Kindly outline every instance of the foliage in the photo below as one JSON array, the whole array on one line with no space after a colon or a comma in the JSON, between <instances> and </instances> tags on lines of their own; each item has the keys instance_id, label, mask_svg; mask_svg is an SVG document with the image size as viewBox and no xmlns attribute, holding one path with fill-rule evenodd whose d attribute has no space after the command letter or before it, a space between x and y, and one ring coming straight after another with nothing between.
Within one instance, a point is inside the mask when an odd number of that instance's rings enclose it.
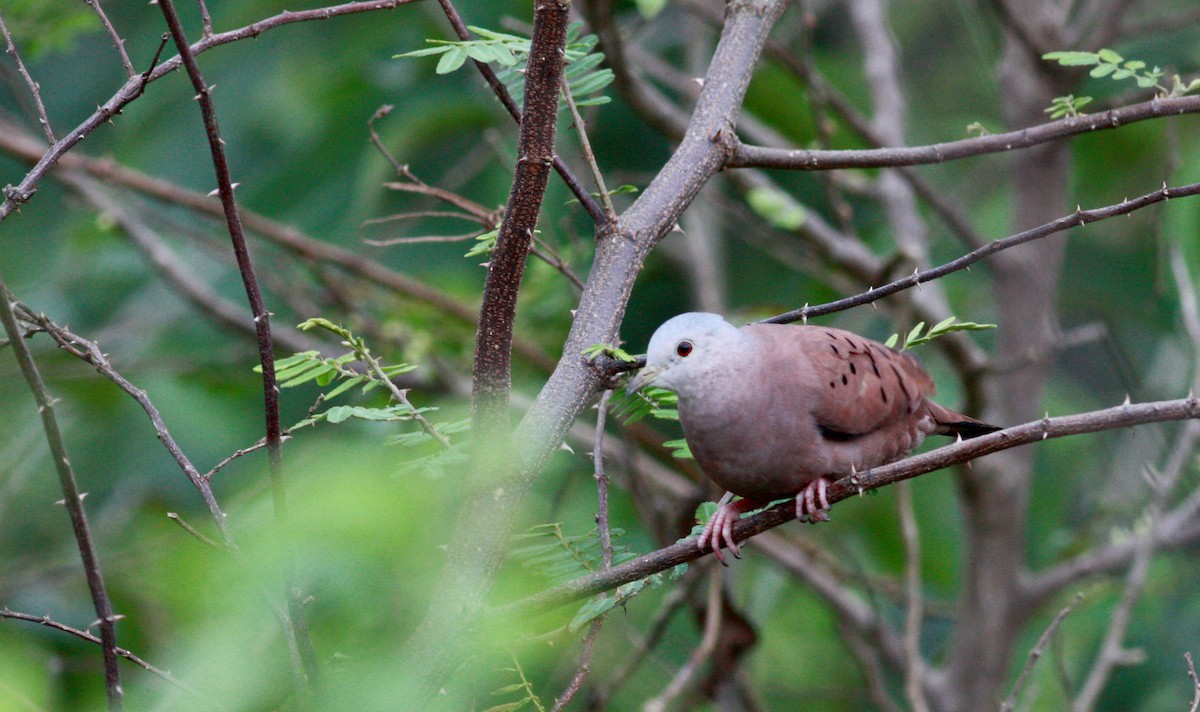
<instances>
[{"instance_id":1,"label":"foliage","mask_svg":"<svg viewBox=\"0 0 1200 712\"><path fill-rule=\"evenodd\" d=\"M910 330L904 339L903 343L898 350L905 350L928 343L946 334L961 331L978 331L996 329L996 324L980 324L972 322L958 322L956 317L952 316L931 327L922 336L921 331L926 327L925 322L920 322ZM890 348L895 348L899 340L899 334L892 334L884 344Z\"/></svg>"},{"instance_id":2,"label":"foliage","mask_svg":"<svg viewBox=\"0 0 1200 712\"><path fill-rule=\"evenodd\" d=\"M534 541L511 551L513 558L551 583L560 583L603 569L602 549L598 529L593 529L584 535L567 535L559 522L534 526L530 531L517 537L517 541ZM648 586L655 587L667 581L678 579L686 570L686 564L674 567L671 571L652 575L617 588L612 595L599 595L588 600L580 607L568 626L568 630L577 631L616 606L622 606ZM619 528L612 528L609 535L614 541L612 548L612 561L614 565L636 558L637 554L614 542L625 532Z\"/></svg>"},{"instance_id":3,"label":"foliage","mask_svg":"<svg viewBox=\"0 0 1200 712\"><path fill-rule=\"evenodd\" d=\"M394 58L410 58L441 55L435 71L439 74L448 74L462 67L468 58L486 64L496 64L500 66L497 76L506 86L519 106L523 102L524 74L530 49L530 38L493 31L471 25L470 30L483 38L468 41L426 40L432 47L399 54ZM568 27L564 74L577 106L601 105L610 101L609 97L602 95L583 98L601 91L614 80L611 69L598 67L604 59L603 53L592 52L598 41L595 35L581 35L582 22L575 22ZM560 100L560 111L566 108L566 103Z\"/></svg>"},{"instance_id":4,"label":"foliage","mask_svg":"<svg viewBox=\"0 0 1200 712\"><path fill-rule=\"evenodd\" d=\"M1166 87L1158 82L1166 73L1157 66L1147 70L1146 62L1139 60L1127 60L1112 49L1103 48L1096 52L1078 51L1056 51L1043 54L1042 59L1058 62L1061 66L1092 66L1089 75L1094 78L1108 77L1116 81L1133 80L1139 88L1147 89L1154 88L1158 96L1164 98L1181 96L1200 89L1200 78L1185 83L1178 74L1173 75L1170 87ZM1079 109L1092 101L1092 97L1077 97L1068 95L1055 98L1046 112L1054 119L1066 116L1074 117L1079 115Z\"/></svg>"}]
</instances>

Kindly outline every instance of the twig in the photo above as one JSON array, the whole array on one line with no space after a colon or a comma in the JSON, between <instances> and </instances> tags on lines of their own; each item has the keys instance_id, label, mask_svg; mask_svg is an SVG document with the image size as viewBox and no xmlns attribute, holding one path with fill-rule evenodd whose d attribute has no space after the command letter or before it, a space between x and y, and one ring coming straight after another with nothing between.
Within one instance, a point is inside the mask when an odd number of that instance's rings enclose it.
<instances>
[{"instance_id":1,"label":"twig","mask_svg":"<svg viewBox=\"0 0 1200 712\"><path fill-rule=\"evenodd\" d=\"M612 564L612 546L608 515L608 479L604 466L603 457L604 435L607 412L607 406L612 394L610 390L603 393L597 406L598 412L593 445L594 476L597 482L598 504L596 519L601 543L602 561L602 569L609 569ZM578 692L590 671L590 661L593 648L606 616L601 616L592 622L586 635L581 649L578 667L564 691L555 701L551 712L560 712Z\"/></svg>"},{"instance_id":2,"label":"twig","mask_svg":"<svg viewBox=\"0 0 1200 712\"><path fill-rule=\"evenodd\" d=\"M92 365L97 371L134 399L148 416L157 436L176 463L200 493L226 545L233 544L226 523L226 516L220 507L205 477L201 475L172 436L160 413L145 391L137 387L114 368L98 344L73 333L67 329L59 326L45 315L36 313L21 304L22 317L46 332L62 349Z\"/></svg>"},{"instance_id":3,"label":"twig","mask_svg":"<svg viewBox=\"0 0 1200 712\"><path fill-rule=\"evenodd\" d=\"M1121 428L1147 423L1200 418L1200 398L1194 395L1184 399L1123 405L1081 414L1041 419L968 440L959 442L839 480L831 485L827 493L828 500L832 504L862 493L995 452L1048 439ZM637 580L701 556L693 540L689 539L618 565L607 571L587 575L500 608L497 612L509 614L555 607ZM738 521L733 527L733 539L739 542L795 518L795 503L783 503Z\"/></svg>"},{"instance_id":4,"label":"twig","mask_svg":"<svg viewBox=\"0 0 1200 712\"><path fill-rule=\"evenodd\" d=\"M706 614L703 634L699 645L692 651L687 661L658 696L647 701L643 706L643 712L664 712L687 688L698 672L700 667L711 655L716 646L722 624L723 605L721 596L722 584L722 569L712 566L708 572L709 584L706 600Z\"/></svg>"},{"instance_id":5,"label":"twig","mask_svg":"<svg viewBox=\"0 0 1200 712\"><path fill-rule=\"evenodd\" d=\"M102 645L103 641L88 631L76 628L58 622L47 616L36 616L19 612L3 607L0 611L0 618L28 622L58 630L92 643ZM206 704L211 706L217 703L203 695L198 691L182 682L170 673L151 664L139 656L126 649L118 647L114 650L118 656L126 659L178 688L187 692Z\"/></svg>"},{"instance_id":6,"label":"twig","mask_svg":"<svg viewBox=\"0 0 1200 712\"><path fill-rule=\"evenodd\" d=\"M1159 190L1109 206L1087 210L1078 209L1072 214L1002 239L995 240L956 259L934 268L914 273L907 277L857 295L815 306L807 306L762 321L770 323L788 323L835 312L870 303L887 296L963 269L999 251L1045 237L1054 233L1132 212L1150 205L1170 199L1200 195L1200 182L1176 187L1164 186Z\"/></svg>"},{"instance_id":7,"label":"twig","mask_svg":"<svg viewBox=\"0 0 1200 712\"><path fill-rule=\"evenodd\" d=\"M0 18L0 33L2 33L6 43L6 51L13 59L33 98L37 109L39 122L50 144L54 144L56 139L48 118L45 108L41 98L39 84L33 80L19 54L8 30L1 16Z\"/></svg>"},{"instance_id":8,"label":"twig","mask_svg":"<svg viewBox=\"0 0 1200 712\"><path fill-rule=\"evenodd\" d=\"M1019 695L1028 677L1036 663L1050 642L1058 628L1065 619L1083 599L1083 593L1077 593L1069 603L1059 611L1047 628L1043 632L1030 652L1027 661L1010 694L1000 707L1001 712L1010 712L1014 709Z\"/></svg>"},{"instance_id":9,"label":"twig","mask_svg":"<svg viewBox=\"0 0 1200 712\"><path fill-rule=\"evenodd\" d=\"M604 431L606 423L607 407L613 393L613 390L606 390L600 397L597 407L597 419L593 452L594 476L597 482L598 500L598 507L596 519L600 537L603 566L606 570L612 566L612 557L613 553L608 514L608 476L604 467L603 456Z\"/></svg>"},{"instance_id":10,"label":"twig","mask_svg":"<svg viewBox=\"0 0 1200 712\"><path fill-rule=\"evenodd\" d=\"M380 240L370 239L363 239L362 243L375 247L386 247L404 244L435 243L451 243L464 242L478 237L486 232L481 229L467 233L448 236L436 235L393 238Z\"/></svg>"},{"instance_id":11,"label":"twig","mask_svg":"<svg viewBox=\"0 0 1200 712\"><path fill-rule=\"evenodd\" d=\"M203 543L211 547L218 549L222 548L220 544L208 538L184 520L176 512L168 512L166 516L170 519L174 521L182 528L198 540Z\"/></svg>"},{"instance_id":12,"label":"twig","mask_svg":"<svg viewBox=\"0 0 1200 712\"><path fill-rule=\"evenodd\" d=\"M904 630L905 660L905 693L915 712L929 712L929 704L924 693L924 680L926 672L926 664L921 652L920 643L922 624L921 560L918 528L915 515L910 481L898 483L898 504L905 555L904 579L905 583L906 613Z\"/></svg>"},{"instance_id":13,"label":"twig","mask_svg":"<svg viewBox=\"0 0 1200 712\"><path fill-rule=\"evenodd\" d=\"M214 29L210 13L209 12L205 0L197 0L200 12L202 24L202 32L204 37L212 37Z\"/></svg>"},{"instance_id":14,"label":"twig","mask_svg":"<svg viewBox=\"0 0 1200 712\"><path fill-rule=\"evenodd\" d=\"M617 216L603 178L587 135L586 127L573 96L567 78L563 75L560 82L563 96L572 115L576 133L579 139L585 161L592 173L603 205L605 210L606 218L610 222L615 220Z\"/></svg>"},{"instance_id":15,"label":"twig","mask_svg":"<svg viewBox=\"0 0 1200 712\"><path fill-rule=\"evenodd\" d=\"M1200 678L1197 674L1190 651L1183 654L1186 662L1189 677L1192 681L1194 689L1194 693L1189 710L1189 712L1196 712L1200 707Z\"/></svg>"},{"instance_id":16,"label":"twig","mask_svg":"<svg viewBox=\"0 0 1200 712\"><path fill-rule=\"evenodd\" d=\"M374 146L395 170L397 174L403 177L407 174L407 167L402 165L391 153L384 144L375 129L375 122L379 119L386 117L394 110L394 106L389 104L385 104L378 109L368 120L368 125L369 139Z\"/></svg>"},{"instance_id":17,"label":"twig","mask_svg":"<svg viewBox=\"0 0 1200 712\"><path fill-rule=\"evenodd\" d=\"M63 495L63 503L70 517L77 546L79 550L87 583L100 626L108 706L110 710L119 711L123 705L123 694L117 662L115 624L114 614L92 538L77 481L57 421L54 408L55 399L51 397L17 323L13 305L15 300L0 276L0 318L25 380L36 402Z\"/></svg>"},{"instance_id":18,"label":"twig","mask_svg":"<svg viewBox=\"0 0 1200 712\"><path fill-rule=\"evenodd\" d=\"M263 381L266 436L273 506L277 518L285 527L288 519L281 446L282 432L279 409L279 389L277 384L269 319L248 250L228 168L224 148L211 98L211 89L204 81L172 0L157 0L198 99L217 180L217 185L236 259L255 323ZM320 669L309 633L299 587L295 583L291 566L285 564L285 585L290 623L287 629L297 648L308 682L314 682L319 678Z\"/></svg>"},{"instance_id":19,"label":"twig","mask_svg":"<svg viewBox=\"0 0 1200 712\"><path fill-rule=\"evenodd\" d=\"M876 168L932 164L973 156L1017 150L1089 132L1112 129L1135 122L1175 115L1200 112L1200 97L1190 96L1147 101L1100 113L1067 118L1019 130L924 146L850 150L796 150L767 148L742 144L732 133L724 138L729 143L730 157L725 168L777 168L799 170L823 170L872 167Z\"/></svg>"},{"instance_id":20,"label":"twig","mask_svg":"<svg viewBox=\"0 0 1200 712\"><path fill-rule=\"evenodd\" d=\"M101 0L85 0L86 3L93 8L99 18L102 25L110 37L119 54L126 71L127 78L133 78L137 73L125 48L125 41L119 35L104 11L101 5Z\"/></svg>"}]
</instances>

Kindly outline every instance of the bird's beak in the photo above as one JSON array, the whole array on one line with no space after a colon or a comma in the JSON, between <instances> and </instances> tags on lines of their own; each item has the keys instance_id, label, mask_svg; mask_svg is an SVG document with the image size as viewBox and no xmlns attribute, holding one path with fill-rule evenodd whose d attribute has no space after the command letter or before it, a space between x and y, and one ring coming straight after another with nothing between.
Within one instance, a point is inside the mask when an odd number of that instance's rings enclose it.
<instances>
[{"instance_id":1,"label":"bird's beak","mask_svg":"<svg viewBox=\"0 0 1200 712\"><path fill-rule=\"evenodd\" d=\"M632 393L651 383L665 370L663 366L645 366L630 380L625 389L627 393Z\"/></svg>"}]
</instances>

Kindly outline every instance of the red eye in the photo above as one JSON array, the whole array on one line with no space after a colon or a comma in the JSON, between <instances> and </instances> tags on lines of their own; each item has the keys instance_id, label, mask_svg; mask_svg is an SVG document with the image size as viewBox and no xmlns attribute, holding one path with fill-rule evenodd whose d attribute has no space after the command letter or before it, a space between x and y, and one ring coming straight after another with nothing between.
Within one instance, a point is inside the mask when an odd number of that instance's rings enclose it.
<instances>
[{"instance_id":1,"label":"red eye","mask_svg":"<svg viewBox=\"0 0 1200 712\"><path fill-rule=\"evenodd\" d=\"M693 351L693 344L689 341L685 340L678 343L676 349L677 354L681 357L686 357Z\"/></svg>"}]
</instances>

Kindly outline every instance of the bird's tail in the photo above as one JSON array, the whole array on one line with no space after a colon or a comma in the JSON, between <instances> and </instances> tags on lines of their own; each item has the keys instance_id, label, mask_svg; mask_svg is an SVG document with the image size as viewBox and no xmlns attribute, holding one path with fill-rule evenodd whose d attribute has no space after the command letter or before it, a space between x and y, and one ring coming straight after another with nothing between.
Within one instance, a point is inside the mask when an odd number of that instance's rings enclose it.
<instances>
[{"instance_id":1,"label":"bird's tail","mask_svg":"<svg viewBox=\"0 0 1200 712\"><path fill-rule=\"evenodd\" d=\"M956 412L948 409L933 402L928 402L930 411L938 425L937 434L956 436L966 439L977 437L1001 430L1002 428Z\"/></svg>"}]
</instances>

